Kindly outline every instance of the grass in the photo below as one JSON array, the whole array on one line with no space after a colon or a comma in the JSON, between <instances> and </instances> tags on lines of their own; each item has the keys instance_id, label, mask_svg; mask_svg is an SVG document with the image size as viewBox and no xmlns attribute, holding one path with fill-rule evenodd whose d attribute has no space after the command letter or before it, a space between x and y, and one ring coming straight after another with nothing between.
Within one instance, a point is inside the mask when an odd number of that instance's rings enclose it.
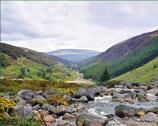
<instances>
[{"instance_id":1,"label":"grass","mask_svg":"<svg viewBox=\"0 0 158 126\"><path fill-rule=\"evenodd\" d=\"M126 73L111 80L117 80L115 81L122 80L133 82L148 83L152 81L154 79L158 79L158 57L156 57L156 58L144 65L132 71ZM155 65L155 69L154 67Z\"/></svg>"}]
</instances>

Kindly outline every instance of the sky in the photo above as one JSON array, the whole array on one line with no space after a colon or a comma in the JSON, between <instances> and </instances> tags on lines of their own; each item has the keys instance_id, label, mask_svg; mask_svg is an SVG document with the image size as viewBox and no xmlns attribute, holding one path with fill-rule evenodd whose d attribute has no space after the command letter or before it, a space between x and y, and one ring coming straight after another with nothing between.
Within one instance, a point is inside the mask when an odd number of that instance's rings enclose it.
<instances>
[{"instance_id":1,"label":"sky","mask_svg":"<svg viewBox=\"0 0 158 126\"><path fill-rule=\"evenodd\" d=\"M10 44L17 46L24 47L38 51L45 52L61 49L89 49L101 51L104 51L110 47L117 43L125 40L136 35L152 31L158 29L158 1L93 1L58 1L60 2L54 1L1 1L1 41Z\"/></svg>"}]
</instances>

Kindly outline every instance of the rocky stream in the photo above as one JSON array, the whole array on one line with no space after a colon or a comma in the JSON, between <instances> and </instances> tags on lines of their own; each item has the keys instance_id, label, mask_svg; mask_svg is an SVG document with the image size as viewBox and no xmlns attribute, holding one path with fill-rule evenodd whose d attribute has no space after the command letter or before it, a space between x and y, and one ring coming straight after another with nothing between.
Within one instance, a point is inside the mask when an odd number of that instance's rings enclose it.
<instances>
[{"instance_id":1,"label":"rocky stream","mask_svg":"<svg viewBox=\"0 0 158 126\"><path fill-rule=\"evenodd\" d=\"M129 83L121 82L113 87L108 89L106 86L93 86L85 88L81 88L72 96L68 95L64 95L63 99L71 104L65 106L63 105L57 105L53 103L40 103L39 101L44 101L47 99L49 94L52 94L56 92L52 92L34 91L31 90L21 89L15 96L10 93L1 93L1 97L7 99L11 99L15 101L16 105L10 108L11 112L9 111L5 111L5 115L7 115L7 118L13 118L10 114L14 111L15 115L19 118L25 119L29 119L33 118L40 122L42 126L158 126L158 80L149 85L145 85L137 83ZM35 105L31 102L38 101Z\"/></svg>"}]
</instances>

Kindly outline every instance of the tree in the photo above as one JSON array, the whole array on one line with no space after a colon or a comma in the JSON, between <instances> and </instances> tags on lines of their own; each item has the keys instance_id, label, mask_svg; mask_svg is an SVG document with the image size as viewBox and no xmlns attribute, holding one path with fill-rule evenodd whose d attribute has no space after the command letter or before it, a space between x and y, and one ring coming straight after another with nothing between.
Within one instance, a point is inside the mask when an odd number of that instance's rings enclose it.
<instances>
[{"instance_id":1,"label":"tree","mask_svg":"<svg viewBox=\"0 0 158 126\"><path fill-rule=\"evenodd\" d=\"M100 79L102 81L106 81L110 79L110 76L107 70L107 69L106 67Z\"/></svg>"}]
</instances>

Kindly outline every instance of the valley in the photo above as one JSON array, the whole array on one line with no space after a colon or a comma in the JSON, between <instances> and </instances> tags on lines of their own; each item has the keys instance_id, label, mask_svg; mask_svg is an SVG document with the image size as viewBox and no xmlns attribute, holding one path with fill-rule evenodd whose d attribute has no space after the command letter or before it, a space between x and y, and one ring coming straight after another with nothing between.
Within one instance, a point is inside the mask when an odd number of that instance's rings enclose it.
<instances>
[{"instance_id":1,"label":"valley","mask_svg":"<svg viewBox=\"0 0 158 126\"><path fill-rule=\"evenodd\" d=\"M106 50L105 52L99 52L94 50L76 49L65 49L47 52L45 53L32 50L22 47L15 46L4 43L0 43L1 56L0 65L0 120L1 118L0 124L5 123L6 124L13 121L20 126L143 126L158 126L158 43L158 29L156 31L145 33L119 43Z\"/></svg>"}]
</instances>

